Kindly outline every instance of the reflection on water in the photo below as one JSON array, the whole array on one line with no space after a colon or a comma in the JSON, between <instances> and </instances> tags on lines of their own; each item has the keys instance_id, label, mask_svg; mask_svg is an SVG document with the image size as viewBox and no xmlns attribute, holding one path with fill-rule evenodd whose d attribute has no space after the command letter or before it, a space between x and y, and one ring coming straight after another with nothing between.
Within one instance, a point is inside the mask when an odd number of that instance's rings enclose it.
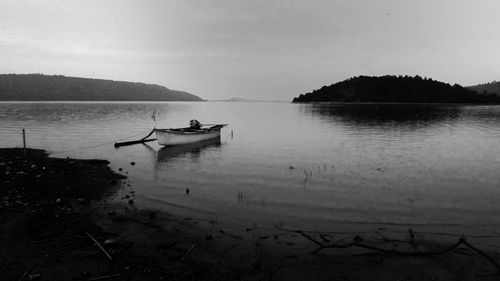
<instances>
[{"instance_id":1,"label":"reflection on water","mask_svg":"<svg viewBox=\"0 0 500 281\"><path fill-rule=\"evenodd\" d=\"M494 129L500 137L500 118L498 110L498 106L470 106L465 108L464 108L460 117L460 121L467 123L472 123L478 126L482 126Z\"/></svg>"},{"instance_id":2,"label":"reflection on water","mask_svg":"<svg viewBox=\"0 0 500 281\"><path fill-rule=\"evenodd\" d=\"M140 207L159 207L184 215L187 209L216 215L219 222L288 223L304 228L308 223L312 228L335 227L340 222L483 225L499 230L500 168L500 106L429 105L409 104L329 104L166 102L162 103L0 103L0 142L5 147L22 145L21 129L26 128L28 146L46 149L58 157L103 158L110 160L113 169L124 168L137 195L136 205ZM192 118L208 123L229 123L230 127L223 129L220 141L177 147L162 147L153 142L114 149L112 144L119 139L130 140L145 136L152 128L182 127ZM153 110L160 114L154 124L150 117ZM241 204L241 193L246 199L247 204ZM191 191L188 197L185 192L188 186Z\"/></svg>"},{"instance_id":3,"label":"reflection on water","mask_svg":"<svg viewBox=\"0 0 500 281\"><path fill-rule=\"evenodd\" d=\"M205 140L205 141L189 144L174 146L169 146L163 147L158 150L156 159L158 164L175 161L180 158L184 158L193 161L195 161L200 158L202 151L210 147L217 148L221 146L220 138L214 138L216 139Z\"/></svg>"},{"instance_id":4,"label":"reflection on water","mask_svg":"<svg viewBox=\"0 0 500 281\"><path fill-rule=\"evenodd\" d=\"M458 106L435 104L428 105L424 104L307 104L302 106L301 110L304 114L316 116L332 122L338 122L349 126L384 127L393 126L394 131L401 127L418 128L438 124L436 123L445 122L449 123L458 118L462 112L462 108Z\"/></svg>"}]
</instances>

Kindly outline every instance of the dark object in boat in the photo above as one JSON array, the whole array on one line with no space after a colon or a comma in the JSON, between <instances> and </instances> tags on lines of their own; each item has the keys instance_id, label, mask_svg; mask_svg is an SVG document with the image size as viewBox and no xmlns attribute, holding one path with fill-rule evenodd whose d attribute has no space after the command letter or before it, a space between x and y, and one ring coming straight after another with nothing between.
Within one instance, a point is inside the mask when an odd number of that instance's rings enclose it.
<instances>
[{"instance_id":1,"label":"dark object in boat","mask_svg":"<svg viewBox=\"0 0 500 281\"><path fill-rule=\"evenodd\" d=\"M192 119L194 120L190 120L189 124L189 128L193 130L200 130L202 126L202 125L198 120Z\"/></svg>"}]
</instances>

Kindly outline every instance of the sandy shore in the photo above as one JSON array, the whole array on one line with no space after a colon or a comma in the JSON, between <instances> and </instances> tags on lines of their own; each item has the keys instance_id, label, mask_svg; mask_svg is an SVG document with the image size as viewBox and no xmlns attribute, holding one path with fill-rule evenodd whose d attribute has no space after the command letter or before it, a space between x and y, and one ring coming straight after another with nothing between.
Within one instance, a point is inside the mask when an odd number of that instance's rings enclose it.
<instances>
[{"instance_id":1,"label":"sandy shore","mask_svg":"<svg viewBox=\"0 0 500 281\"><path fill-rule=\"evenodd\" d=\"M42 150L29 150L25 159L21 149L0 149L0 271L2 280L402 280L500 280L497 265L500 261L497 237L461 237L460 233L450 233L445 229L435 229L434 234L401 227L378 227L368 231L361 226L342 227L342 232L321 233L280 228L262 229L253 226L243 230L221 222L178 217L153 210L139 210L134 207L135 192L125 177L110 170L106 160L52 159ZM108 203L105 198L118 191L125 195L122 203ZM460 245L454 247L458 240Z\"/></svg>"}]
</instances>

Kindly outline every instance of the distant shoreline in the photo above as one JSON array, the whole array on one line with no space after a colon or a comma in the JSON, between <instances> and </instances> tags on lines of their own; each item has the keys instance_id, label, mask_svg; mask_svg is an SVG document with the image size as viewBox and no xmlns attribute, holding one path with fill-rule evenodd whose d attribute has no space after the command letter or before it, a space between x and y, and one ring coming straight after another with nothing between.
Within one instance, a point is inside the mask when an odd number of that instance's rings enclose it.
<instances>
[{"instance_id":1,"label":"distant shoreline","mask_svg":"<svg viewBox=\"0 0 500 281\"><path fill-rule=\"evenodd\" d=\"M474 90L463 87L457 84L452 85L425 77L423 78L419 76L386 75L384 76L356 76L337 83L322 87L307 93L301 94L291 101L295 103L324 102L377 102L390 103L394 102L399 103L423 103L427 104L438 103L467 104L500 104L500 96L492 93L485 92L480 94Z\"/></svg>"},{"instance_id":2,"label":"distant shoreline","mask_svg":"<svg viewBox=\"0 0 500 281\"><path fill-rule=\"evenodd\" d=\"M466 105L483 106L500 105L500 103L461 103L453 102L455 103L433 102L339 102L333 101L325 102L316 101L312 102L290 102L293 104L312 104L319 105L317 104L324 105L349 105L362 104L366 105L371 104L378 105L376 104L382 105L386 104L401 105L406 105L404 104L413 105Z\"/></svg>"},{"instance_id":3,"label":"distant shoreline","mask_svg":"<svg viewBox=\"0 0 500 281\"><path fill-rule=\"evenodd\" d=\"M266 100L258 101L238 101L216 100L211 100L189 101L166 101L160 100L162 101L140 100L100 100L34 100L30 101L20 100L0 100L0 103L177 103L182 102L180 103L187 102L192 103L201 102L214 102L237 103L292 103L289 101L264 101Z\"/></svg>"},{"instance_id":4,"label":"distant shoreline","mask_svg":"<svg viewBox=\"0 0 500 281\"><path fill-rule=\"evenodd\" d=\"M4 100L0 99L0 103L165 103L186 102L210 102L207 100Z\"/></svg>"},{"instance_id":5,"label":"distant shoreline","mask_svg":"<svg viewBox=\"0 0 500 281\"><path fill-rule=\"evenodd\" d=\"M136 101L140 100L153 101L200 101L205 100L200 97L184 91L173 90L161 85L135 82L118 81L101 79L70 77L59 75L27 74L0 74L0 100L17 101L62 101L71 101L75 100L82 101Z\"/></svg>"}]
</instances>

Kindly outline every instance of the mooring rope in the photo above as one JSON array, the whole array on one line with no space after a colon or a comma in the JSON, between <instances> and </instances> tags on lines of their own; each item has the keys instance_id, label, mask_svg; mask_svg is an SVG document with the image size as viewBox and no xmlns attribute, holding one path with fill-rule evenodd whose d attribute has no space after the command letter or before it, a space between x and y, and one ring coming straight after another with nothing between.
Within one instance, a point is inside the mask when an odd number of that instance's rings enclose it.
<instances>
[{"instance_id":1,"label":"mooring rope","mask_svg":"<svg viewBox=\"0 0 500 281\"><path fill-rule=\"evenodd\" d=\"M113 144L117 142L125 140L130 138L139 136L149 132L151 130L146 130L134 135L129 136L121 138L117 140L105 142L106 143L101 143L90 146L81 147L73 149L55 152L52 152L50 153L51 155L64 153L82 150L99 147L101 146Z\"/></svg>"}]
</instances>

